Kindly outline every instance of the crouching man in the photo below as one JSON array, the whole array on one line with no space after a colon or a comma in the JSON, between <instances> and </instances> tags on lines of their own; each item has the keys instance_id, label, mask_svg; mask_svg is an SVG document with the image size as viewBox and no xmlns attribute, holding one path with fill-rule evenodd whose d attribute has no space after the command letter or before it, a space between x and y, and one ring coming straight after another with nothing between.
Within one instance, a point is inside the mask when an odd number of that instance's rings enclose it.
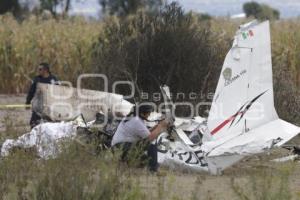
<instances>
[{"instance_id":1,"label":"crouching man","mask_svg":"<svg viewBox=\"0 0 300 200\"><path fill-rule=\"evenodd\" d=\"M153 110L152 106L148 105L142 105L142 104L135 108L132 112L123 119L119 125L114 135L112 140L112 144L113 148L121 149L122 153L121 156L121 160L127 163L131 161L137 162L144 161L148 162L149 171L156 172L158 168L157 153L157 149L156 145L151 143L154 140L168 127L168 123L166 121L162 121L157 125L150 130L146 126L144 122L148 118L150 114ZM146 150L147 154L143 155Z\"/></svg>"}]
</instances>

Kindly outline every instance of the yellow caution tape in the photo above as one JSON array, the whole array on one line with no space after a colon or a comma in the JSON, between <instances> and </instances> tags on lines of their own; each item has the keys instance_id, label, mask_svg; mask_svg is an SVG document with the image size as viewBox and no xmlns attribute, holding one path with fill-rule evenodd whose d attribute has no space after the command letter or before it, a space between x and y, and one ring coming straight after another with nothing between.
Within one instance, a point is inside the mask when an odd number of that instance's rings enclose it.
<instances>
[{"instance_id":1,"label":"yellow caution tape","mask_svg":"<svg viewBox=\"0 0 300 200\"><path fill-rule=\"evenodd\" d=\"M30 105L26 104L13 104L9 105L0 105L0 109L4 109L15 108L31 108L31 105L29 104Z\"/></svg>"}]
</instances>

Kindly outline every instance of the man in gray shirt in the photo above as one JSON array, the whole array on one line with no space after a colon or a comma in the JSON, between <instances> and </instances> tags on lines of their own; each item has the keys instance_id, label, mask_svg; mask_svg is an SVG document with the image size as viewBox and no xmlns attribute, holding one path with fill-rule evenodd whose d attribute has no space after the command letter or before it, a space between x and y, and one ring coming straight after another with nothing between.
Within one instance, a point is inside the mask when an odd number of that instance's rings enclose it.
<instances>
[{"instance_id":1,"label":"man in gray shirt","mask_svg":"<svg viewBox=\"0 0 300 200\"><path fill-rule=\"evenodd\" d=\"M129 156L138 156L138 159L146 159L140 154L144 154L140 151L147 151L148 166L150 171L157 171L158 167L157 158L157 149L156 145L150 143L157 138L161 132L167 129L168 123L165 121L161 121L160 123L150 130L146 126L144 122L148 118L150 114L153 110L152 106L142 104L136 107L135 107L133 111L126 117L122 121L119 125L113 137L112 142L112 146L119 148L122 150L121 160L127 162L131 159L137 159ZM135 155L138 153L139 155Z\"/></svg>"}]
</instances>

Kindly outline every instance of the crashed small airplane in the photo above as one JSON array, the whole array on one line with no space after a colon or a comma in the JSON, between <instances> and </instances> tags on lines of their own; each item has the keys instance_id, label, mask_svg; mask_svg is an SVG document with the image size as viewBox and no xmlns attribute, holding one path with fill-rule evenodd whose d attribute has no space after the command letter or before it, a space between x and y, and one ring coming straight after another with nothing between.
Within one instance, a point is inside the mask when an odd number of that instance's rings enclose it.
<instances>
[{"instance_id":1,"label":"crashed small airplane","mask_svg":"<svg viewBox=\"0 0 300 200\"><path fill-rule=\"evenodd\" d=\"M277 114L274 106L271 55L270 26L268 21L260 23L253 21L252 22L242 25L235 35L232 47L226 56L207 121L199 125L203 139L202 144L194 146L189 144L186 137L178 145L173 145L175 151L169 151L162 160L162 163L166 162L167 166L171 163L179 163L183 159L185 165L199 171L207 171L213 174L219 174L223 170L237 162L246 156L259 153L271 148L280 146L287 142L294 137L300 132L300 128L280 119ZM181 150L178 150L178 146L181 146Z\"/></svg>"},{"instance_id":2,"label":"crashed small airplane","mask_svg":"<svg viewBox=\"0 0 300 200\"><path fill-rule=\"evenodd\" d=\"M235 35L232 47L229 51L225 59L210 111L207 119L197 116L192 119L173 118L171 114L174 107L171 101L169 87L161 87L167 110L163 114L173 125L168 133L162 133L155 142L158 146L158 160L160 164L172 168L178 168L196 171L204 171L213 174L219 174L225 169L247 156L259 153L274 147L280 147L294 137L300 132L300 128L280 119L277 114L274 106L271 53L270 30L268 21L260 23L254 21L240 26ZM67 120L81 113L89 122L99 111L107 116L109 110L125 115L129 112L133 105L125 100L120 95L88 90L84 90L84 96L96 97L93 101L79 97L76 93L76 89L63 86L39 84L36 98L38 103L32 107L52 120ZM43 123L34 128L31 132L24 135L15 140L6 140L3 144L1 150L1 156L7 156L10 149L16 146L26 148L36 146L40 157L47 158L54 156L59 148L56 144L63 139L76 137L76 128L82 126L89 127L94 121L83 125L77 121L70 122ZM70 98L57 100L50 95L50 91L56 91L57 96L70 92ZM153 121L161 119L161 114L155 112L150 117L152 121L148 123L149 127L154 126ZM70 113L65 106L66 102L72 107L81 105ZM103 103L109 109L103 110ZM169 135L173 136L171 141ZM56 103L54 107L52 102Z\"/></svg>"}]
</instances>

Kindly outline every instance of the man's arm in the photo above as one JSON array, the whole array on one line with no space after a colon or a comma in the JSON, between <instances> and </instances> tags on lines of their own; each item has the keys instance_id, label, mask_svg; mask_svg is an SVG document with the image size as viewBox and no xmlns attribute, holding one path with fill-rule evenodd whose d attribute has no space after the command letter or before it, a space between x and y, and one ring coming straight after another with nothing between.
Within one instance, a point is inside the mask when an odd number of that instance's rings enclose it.
<instances>
[{"instance_id":1,"label":"man's arm","mask_svg":"<svg viewBox=\"0 0 300 200\"><path fill-rule=\"evenodd\" d=\"M37 79L36 77L33 81L33 82L30 87L29 91L27 95L26 102L26 104L30 104L32 99L33 99L36 89L37 83Z\"/></svg>"},{"instance_id":2,"label":"man's arm","mask_svg":"<svg viewBox=\"0 0 300 200\"><path fill-rule=\"evenodd\" d=\"M157 125L154 127L153 128L150 132L150 135L148 137L150 141L152 141L156 139L160 134L161 133L167 129L168 125L168 123L164 120L162 121Z\"/></svg>"}]
</instances>

